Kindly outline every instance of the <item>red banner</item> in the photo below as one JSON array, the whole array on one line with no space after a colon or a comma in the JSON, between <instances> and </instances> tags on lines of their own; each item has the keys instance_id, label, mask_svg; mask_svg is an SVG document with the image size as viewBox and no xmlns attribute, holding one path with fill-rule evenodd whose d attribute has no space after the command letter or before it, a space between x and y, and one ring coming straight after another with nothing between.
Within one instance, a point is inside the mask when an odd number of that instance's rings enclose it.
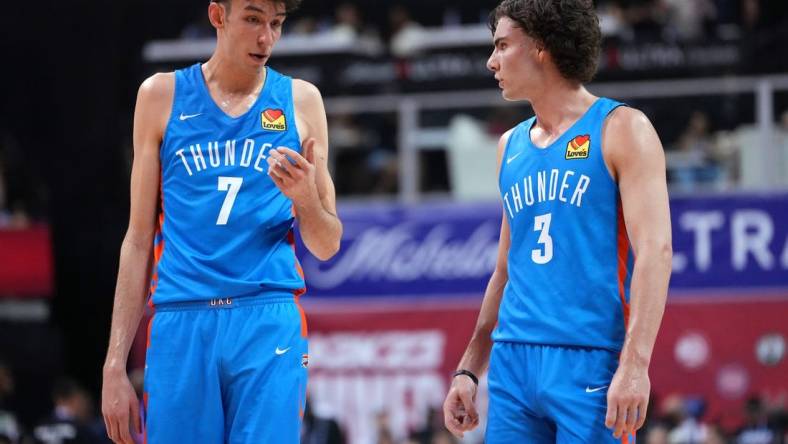
<instances>
[{"instance_id":1,"label":"red banner","mask_svg":"<svg viewBox=\"0 0 788 444\"><path fill-rule=\"evenodd\" d=\"M481 301L476 298L467 304L451 305L413 302L373 303L366 304L354 301L351 305L334 304L324 307L307 305L309 328L309 398L318 416L331 416L339 420L347 434L350 443L376 443L376 416L385 412L396 441L405 438L408 432L417 430L424 425L428 408L441 405L447 391L451 373L457 364L472 333Z\"/></svg>"},{"instance_id":2,"label":"red banner","mask_svg":"<svg viewBox=\"0 0 788 444\"><path fill-rule=\"evenodd\" d=\"M759 297L747 294L747 302L705 302L701 299L694 302L668 304L651 362L652 389L661 398L676 393L688 396L699 396L707 401L706 419L720 424L729 430L739 425L743 418L745 401L749 396L758 395L768 402L786 398L788 394L788 363L785 358L788 331L788 294L779 299L756 301Z\"/></svg>"},{"instance_id":3,"label":"red banner","mask_svg":"<svg viewBox=\"0 0 788 444\"><path fill-rule=\"evenodd\" d=\"M0 297L51 297L53 290L53 274L52 253L49 232L47 226L37 226L22 230L0 230Z\"/></svg>"},{"instance_id":4,"label":"red banner","mask_svg":"<svg viewBox=\"0 0 788 444\"><path fill-rule=\"evenodd\" d=\"M310 360L309 395L317 414L338 418L353 444L375 443L377 414L385 412L396 439L423 426L428 407L440 407L448 388L450 374L459 361L475 325L480 300L474 299L463 305L450 305L400 301L393 303L354 301L350 303L314 303L307 307L310 330ZM668 304L651 364L652 389L659 400L671 394L702 397L708 404L706 418L731 429L741 423L745 398L755 393L769 399L788 395L788 364L785 359L785 339L788 335L788 295L772 295L776 300L758 300L757 295L747 295L746 302L701 298L686 302Z\"/></svg>"}]
</instances>

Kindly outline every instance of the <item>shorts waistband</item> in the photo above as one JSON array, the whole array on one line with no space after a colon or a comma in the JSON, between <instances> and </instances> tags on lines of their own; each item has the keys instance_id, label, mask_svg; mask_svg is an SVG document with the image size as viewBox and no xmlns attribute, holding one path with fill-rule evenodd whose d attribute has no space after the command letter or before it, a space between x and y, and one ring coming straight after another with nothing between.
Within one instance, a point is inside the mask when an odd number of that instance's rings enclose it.
<instances>
[{"instance_id":1,"label":"shorts waistband","mask_svg":"<svg viewBox=\"0 0 788 444\"><path fill-rule=\"evenodd\" d=\"M295 303L295 296L292 294L277 292L275 293L266 293L257 295L234 297L216 298L205 300L164 303L154 305L154 310L158 312L190 310L203 310L226 309L272 304L289 303L287 302Z\"/></svg>"}]
</instances>

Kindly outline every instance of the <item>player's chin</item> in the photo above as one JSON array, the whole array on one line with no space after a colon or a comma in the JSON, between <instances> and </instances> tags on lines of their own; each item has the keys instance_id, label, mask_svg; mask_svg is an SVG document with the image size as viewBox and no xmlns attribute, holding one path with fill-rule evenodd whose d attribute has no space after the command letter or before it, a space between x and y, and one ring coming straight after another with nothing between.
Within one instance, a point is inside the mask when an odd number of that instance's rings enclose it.
<instances>
[{"instance_id":1,"label":"player's chin","mask_svg":"<svg viewBox=\"0 0 788 444\"><path fill-rule=\"evenodd\" d=\"M526 100L526 99L522 94L518 94L510 90L504 89L502 89L501 92L502 98L507 101L517 101Z\"/></svg>"}]
</instances>

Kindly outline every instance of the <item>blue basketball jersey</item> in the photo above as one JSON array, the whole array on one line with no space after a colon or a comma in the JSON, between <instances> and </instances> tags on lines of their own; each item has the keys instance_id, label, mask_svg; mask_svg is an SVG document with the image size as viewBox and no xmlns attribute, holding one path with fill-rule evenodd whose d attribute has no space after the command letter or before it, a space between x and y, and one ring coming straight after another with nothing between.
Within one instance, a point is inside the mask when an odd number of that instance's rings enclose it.
<instances>
[{"instance_id":1,"label":"blue basketball jersey","mask_svg":"<svg viewBox=\"0 0 788 444\"><path fill-rule=\"evenodd\" d=\"M619 351L623 344L628 313L629 288L633 259L623 220L618 186L607 169L603 159L602 128L609 113L622 103L600 97L560 138L545 148L534 146L529 135L536 117L523 121L511 132L502 160L499 181L505 215L511 228L511 242L508 258L508 279L499 311L499 322L492 336L495 341L521 342L535 344L592 347Z\"/></svg>"},{"instance_id":2,"label":"blue basketball jersey","mask_svg":"<svg viewBox=\"0 0 788 444\"><path fill-rule=\"evenodd\" d=\"M268 167L266 160L269 150L284 146L300 152L300 142L295 120L292 93L292 79L268 67L264 85L254 105L245 114L234 118L222 111L211 97L199 64L175 72L175 89L172 110L160 150L161 172L161 204L154 250L155 264L151 290L153 304L232 297L255 294L268 290L286 290L301 294L305 284L294 250L294 210L291 202L275 185L267 173Z\"/></svg>"}]
</instances>

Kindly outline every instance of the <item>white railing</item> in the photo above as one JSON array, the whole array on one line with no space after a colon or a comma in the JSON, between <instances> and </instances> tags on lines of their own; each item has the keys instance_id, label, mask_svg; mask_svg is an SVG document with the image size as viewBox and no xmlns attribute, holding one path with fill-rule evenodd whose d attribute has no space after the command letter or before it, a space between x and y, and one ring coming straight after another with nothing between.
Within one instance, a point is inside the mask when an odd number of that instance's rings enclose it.
<instances>
[{"instance_id":1,"label":"white railing","mask_svg":"<svg viewBox=\"0 0 788 444\"><path fill-rule=\"evenodd\" d=\"M422 128L420 121L420 112L428 110L447 110L480 107L521 106L523 102L508 102L503 100L499 90L468 90L468 91L335 97L326 99L326 109L328 114L398 113L398 132L400 199L407 202L420 200L419 177L420 165L418 151L425 149L435 149L434 137L419 137L425 131L430 135L436 135L436 128ZM775 127L774 123L773 96L776 91L788 90L788 74L776 75L741 77L719 77L673 80L592 83L587 88L594 94L624 100L650 98L685 97L753 93L755 98L755 112L759 143L747 149L757 150L761 160L762 184L766 186L777 186L780 178L778 168L778 153L774 141ZM429 139L429 144L420 141Z\"/></svg>"}]
</instances>

